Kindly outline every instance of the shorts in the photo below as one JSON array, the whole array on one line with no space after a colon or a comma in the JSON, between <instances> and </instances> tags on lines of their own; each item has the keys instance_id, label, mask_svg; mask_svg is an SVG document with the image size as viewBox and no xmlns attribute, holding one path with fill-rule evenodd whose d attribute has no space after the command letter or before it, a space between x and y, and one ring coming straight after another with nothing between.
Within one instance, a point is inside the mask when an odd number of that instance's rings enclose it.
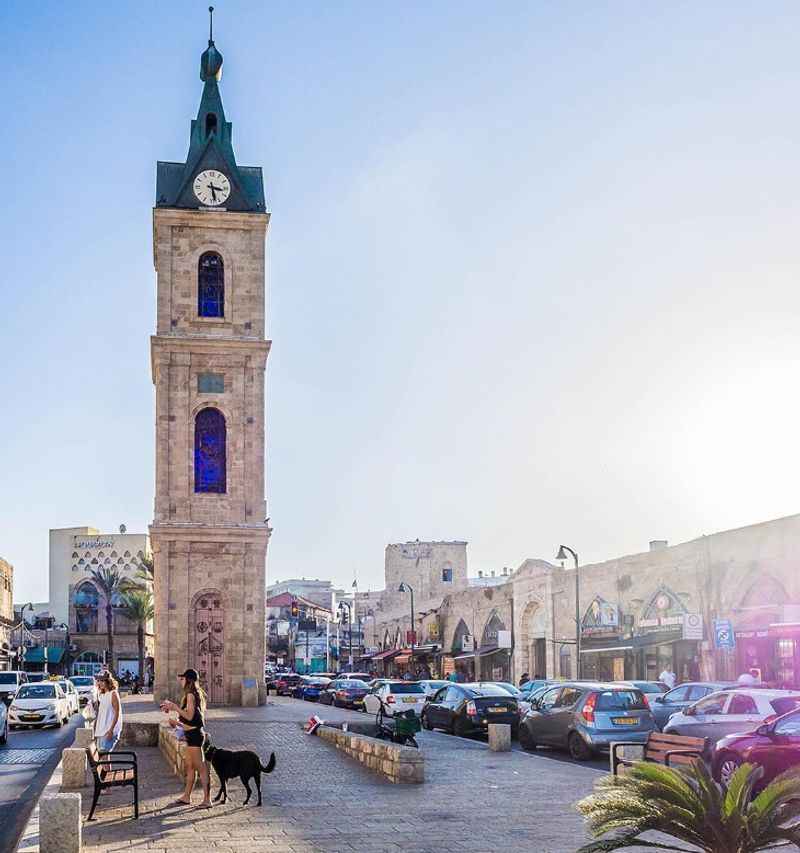
<instances>
[{"instance_id":1,"label":"shorts","mask_svg":"<svg viewBox=\"0 0 800 853\"><path fill-rule=\"evenodd\" d=\"M202 747L204 742L205 736L203 729L190 729L185 731L185 741L188 747Z\"/></svg>"},{"instance_id":2,"label":"shorts","mask_svg":"<svg viewBox=\"0 0 800 853\"><path fill-rule=\"evenodd\" d=\"M119 739L119 735L113 735L109 738L101 737L97 739L98 749L102 752L112 752L118 743Z\"/></svg>"}]
</instances>

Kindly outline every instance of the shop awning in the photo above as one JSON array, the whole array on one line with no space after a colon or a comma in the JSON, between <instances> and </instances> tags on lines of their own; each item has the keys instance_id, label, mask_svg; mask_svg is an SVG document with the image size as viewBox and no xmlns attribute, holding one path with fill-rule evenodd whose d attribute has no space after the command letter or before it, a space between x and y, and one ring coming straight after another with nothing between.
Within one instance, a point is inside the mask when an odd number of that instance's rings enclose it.
<instances>
[{"instance_id":1,"label":"shop awning","mask_svg":"<svg viewBox=\"0 0 800 853\"><path fill-rule=\"evenodd\" d=\"M469 652L467 653L463 653L459 655L454 656L453 660L460 660L471 659L475 657L475 652Z\"/></svg>"},{"instance_id":2,"label":"shop awning","mask_svg":"<svg viewBox=\"0 0 800 853\"><path fill-rule=\"evenodd\" d=\"M635 646L628 644L622 644L618 645L609 645L602 647L581 648L581 654L600 653L615 652L633 650Z\"/></svg>"},{"instance_id":3,"label":"shop awning","mask_svg":"<svg viewBox=\"0 0 800 853\"><path fill-rule=\"evenodd\" d=\"M30 648L26 649L24 661L26 663L44 663L44 648L40 646ZM61 662L64 654L64 647L47 646L48 663L52 663L57 664Z\"/></svg>"},{"instance_id":4,"label":"shop awning","mask_svg":"<svg viewBox=\"0 0 800 853\"><path fill-rule=\"evenodd\" d=\"M400 654L393 659L393 663L400 665L408 663L411 659L411 654Z\"/></svg>"},{"instance_id":5,"label":"shop awning","mask_svg":"<svg viewBox=\"0 0 800 853\"><path fill-rule=\"evenodd\" d=\"M372 662L378 661L382 661L389 660L395 657L401 653L400 650L395 649L391 649L377 654L372 657Z\"/></svg>"},{"instance_id":6,"label":"shop awning","mask_svg":"<svg viewBox=\"0 0 800 853\"><path fill-rule=\"evenodd\" d=\"M436 644L422 644L424 645L415 646L412 653L414 656L435 654L439 650L439 646Z\"/></svg>"},{"instance_id":7,"label":"shop awning","mask_svg":"<svg viewBox=\"0 0 800 853\"><path fill-rule=\"evenodd\" d=\"M782 622L770 624L768 630L769 636L778 637L795 637L800 634L800 623L796 622Z\"/></svg>"}]
</instances>

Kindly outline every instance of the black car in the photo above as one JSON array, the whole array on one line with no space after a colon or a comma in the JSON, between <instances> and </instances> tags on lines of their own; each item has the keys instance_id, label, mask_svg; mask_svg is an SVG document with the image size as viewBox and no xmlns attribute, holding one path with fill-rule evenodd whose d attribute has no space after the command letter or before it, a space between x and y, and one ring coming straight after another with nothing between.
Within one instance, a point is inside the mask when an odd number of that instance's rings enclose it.
<instances>
[{"instance_id":1,"label":"black car","mask_svg":"<svg viewBox=\"0 0 800 853\"><path fill-rule=\"evenodd\" d=\"M320 693L319 700L321 704L333 705L339 707L363 709L363 700L369 691L369 686L365 681L357 679L340 678L333 681Z\"/></svg>"},{"instance_id":2,"label":"black car","mask_svg":"<svg viewBox=\"0 0 800 853\"><path fill-rule=\"evenodd\" d=\"M510 724L513 737L516 733L519 725L519 713L517 700L504 689L498 685L490 683L471 683L463 684L453 683L438 690L425 706L422 712L422 723L427 730L442 729L461 736L478 732L487 732L489 723Z\"/></svg>"}]
</instances>

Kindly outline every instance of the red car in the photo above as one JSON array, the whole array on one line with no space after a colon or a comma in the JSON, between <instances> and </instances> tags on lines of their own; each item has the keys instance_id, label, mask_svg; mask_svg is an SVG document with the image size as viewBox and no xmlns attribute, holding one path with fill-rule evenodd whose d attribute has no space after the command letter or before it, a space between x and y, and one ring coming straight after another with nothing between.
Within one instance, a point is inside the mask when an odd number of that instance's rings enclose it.
<instances>
[{"instance_id":1,"label":"red car","mask_svg":"<svg viewBox=\"0 0 800 853\"><path fill-rule=\"evenodd\" d=\"M302 676L298 674L290 673L280 673L275 680L275 684L277 695L282 696L290 696L295 687L300 683Z\"/></svg>"},{"instance_id":2,"label":"red car","mask_svg":"<svg viewBox=\"0 0 800 853\"><path fill-rule=\"evenodd\" d=\"M762 788L779 775L787 770L800 767L800 708L778 717L769 718L752 731L727 736L717 742L712 765L714 778L726 785L736 768L744 763L756 764L764 768L764 774L757 784L757 789Z\"/></svg>"}]
</instances>

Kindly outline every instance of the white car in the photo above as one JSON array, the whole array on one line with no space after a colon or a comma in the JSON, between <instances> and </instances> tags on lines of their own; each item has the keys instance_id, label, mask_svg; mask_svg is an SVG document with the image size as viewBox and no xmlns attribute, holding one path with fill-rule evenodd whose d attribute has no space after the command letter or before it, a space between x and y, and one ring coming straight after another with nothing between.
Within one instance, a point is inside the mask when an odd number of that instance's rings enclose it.
<instances>
[{"instance_id":1,"label":"white car","mask_svg":"<svg viewBox=\"0 0 800 853\"><path fill-rule=\"evenodd\" d=\"M8 710L10 728L37 726L38 727L51 726L60 727L69 720L70 711L66 696L57 682L40 682L21 686L15 695Z\"/></svg>"},{"instance_id":2,"label":"white car","mask_svg":"<svg viewBox=\"0 0 800 853\"><path fill-rule=\"evenodd\" d=\"M384 715L391 717L396 710L413 710L417 715L421 714L427 700L425 691L419 682L401 681L390 681L378 686L365 696L364 701L365 711L370 714L377 715L382 705Z\"/></svg>"},{"instance_id":3,"label":"white car","mask_svg":"<svg viewBox=\"0 0 800 853\"><path fill-rule=\"evenodd\" d=\"M69 680L74 686L78 695L79 705L82 707L88 703L93 704L98 701L98 692L95 680L92 676L72 676Z\"/></svg>"},{"instance_id":4,"label":"white car","mask_svg":"<svg viewBox=\"0 0 800 853\"><path fill-rule=\"evenodd\" d=\"M422 687L425 692L427 698L430 698L434 694L442 687L447 686L450 682L443 680L422 680L418 682Z\"/></svg>"},{"instance_id":5,"label":"white car","mask_svg":"<svg viewBox=\"0 0 800 853\"><path fill-rule=\"evenodd\" d=\"M7 743L9 728L9 724L8 709L4 702L0 702L0 745L4 745Z\"/></svg>"},{"instance_id":6,"label":"white car","mask_svg":"<svg viewBox=\"0 0 800 853\"><path fill-rule=\"evenodd\" d=\"M70 714L75 714L79 713L80 709L79 697L76 689L74 685L71 681L65 679L57 682L64 693L70 710Z\"/></svg>"}]
</instances>

